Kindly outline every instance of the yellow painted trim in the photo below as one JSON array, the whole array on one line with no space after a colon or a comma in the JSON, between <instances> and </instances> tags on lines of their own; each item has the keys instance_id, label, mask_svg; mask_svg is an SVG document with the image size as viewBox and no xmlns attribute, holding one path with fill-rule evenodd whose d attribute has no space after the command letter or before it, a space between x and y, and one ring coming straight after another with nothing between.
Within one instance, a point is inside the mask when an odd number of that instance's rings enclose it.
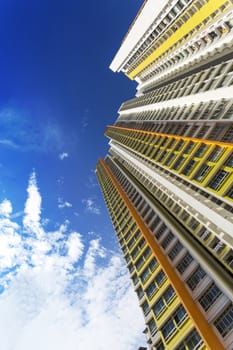
<instances>
[{"instance_id":1,"label":"yellow painted trim","mask_svg":"<svg viewBox=\"0 0 233 350\"><path fill-rule=\"evenodd\" d=\"M106 132L110 129L123 130L127 131L134 132L156 136L167 137L171 139L172 138L180 140L188 141L192 141L196 143L203 143L209 145L217 145L222 147L226 147L233 148L233 143L225 143L220 141L201 139L195 138L177 135L170 134L166 134L148 131L137 129L126 128L122 127L114 126L107 126ZM140 141L137 139L136 139L136 140Z\"/></svg>"},{"instance_id":2,"label":"yellow painted trim","mask_svg":"<svg viewBox=\"0 0 233 350\"><path fill-rule=\"evenodd\" d=\"M177 294L180 298L185 308L200 334L209 349L225 350L222 344L217 336L211 326L206 319L183 282L179 277L166 256L163 252L159 245L153 237L145 224L141 218L120 186L105 162L102 159L98 161L108 176L111 180L114 186L117 190L121 198L131 214L142 233L160 265L166 274Z\"/></svg>"},{"instance_id":3,"label":"yellow painted trim","mask_svg":"<svg viewBox=\"0 0 233 350\"><path fill-rule=\"evenodd\" d=\"M175 32L150 55L134 69L131 73L127 74L130 79L134 79L138 73L139 73L151 63L155 60L171 47L175 44L187 34L200 24L204 19L208 17L213 13L227 1L225 0L209 0L207 4L206 4L197 12Z\"/></svg>"}]
</instances>

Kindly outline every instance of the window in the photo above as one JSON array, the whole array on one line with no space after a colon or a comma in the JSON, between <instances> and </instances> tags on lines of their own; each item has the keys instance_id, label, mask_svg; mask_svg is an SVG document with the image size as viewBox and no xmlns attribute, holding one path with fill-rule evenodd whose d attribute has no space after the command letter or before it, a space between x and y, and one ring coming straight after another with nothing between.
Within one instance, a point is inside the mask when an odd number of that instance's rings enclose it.
<instances>
[{"instance_id":1,"label":"window","mask_svg":"<svg viewBox=\"0 0 233 350\"><path fill-rule=\"evenodd\" d=\"M146 247L146 248L143 253L142 255L145 259L149 257L151 253L151 251L150 247Z\"/></svg>"},{"instance_id":2,"label":"window","mask_svg":"<svg viewBox=\"0 0 233 350\"><path fill-rule=\"evenodd\" d=\"M166 306L162 298L160 298L158 302L154 305L153 310L154 312L156 317L158 317L161 313L166 307Z\"/></svg>"},{"instance_id":3,"label":"window","mask_svg":"<svg viewBox=\"0 0 233 350\"><path fill-rule=\"evenodd\" d=\"M152 234L156 228L157 228L160 221L161 220L157 217L155 217L151 223L150 222L149 228L151 230ZM149 222L149 217L147 220L146 218L146 220L147 225L150 221Z\"/></svg>"},{"instance_id":4,"label":"window","mask_svg":"<svg viewBox=\"0 0 233 350\"><path fill-rule=\"evenodd\" d=\"M176 327L180 326L187 317L188 315L186 311L182 305L180 305L173 314L169 320L165 323L163 327L161 327L161 331L166 341L175 331L176 329Z\"/></svg>"},{"instance_id":5,"label":"window","mask_svg":"<svg viewBox=\"0 0 233 350\"><path fill-rule=\"evenodd\" d=\"M134 244L136 240L135 241L135 237L134 237L128 242L127 246L129 250Z\"/></svg>"},{"instance_id":6,"label":"window","mask_svg":"<svg viewBox=\"0 0 233 350\"><path fill-rule=\"evenodd\" d=\"M189 254L191 253L187 253L179 263L176 267L176 268L180 274L182 274L190 264L193 260L193 257Z\"/></svg>"},{"instance_id":7,"label":"window","mask_svg":"<svg viewBox=\"0 0 233 350\"><path fill-rule=\"evenodd\" d=\"M159 286L160 286L166 277L164 272L162 270L156 275L155 280L158 285Z\"/></svg>"},{"instance_id":8,"label":"window","mask_svg":"<svg viewBox=\"0 0 233 350\"><path fill-rule=\"evenodd\" d=\"M150 310L149 305L147 301L145 301L142 305L142 309L145 316L149 313Z\"/></svg>"},{"instance_id":9,"label":"window","mask_svg":"<svg viewBox=\"0 0 233 350\"><path fill-rule=\"evenodd\" d=\"M140 251L138 244L132 251L131 254L131 256L134 260L135 258L138 254Z\"/></svg>"},{"instance_id":10,"label":"window","mask_svg":"<svg viewBox=\"0 0 233 350\"><path fill-rule=\"evenodd\" d=\"M157 287L154 281L151 283L150 284L145 291L146 294L149 299L151 299L157 290Z\"/></svg>"},{"instance_id":11,"label":"window","mask_svg":"<svg viewBox=\"0 0 233 350\"><path fill-rule=\"evenodd\" d=\"M181 214L179 216L182 221L186 221L189 217L189 213L185 210L182 210Z\"/></svg>"},{"instance_id":12,"label":"window","mask_svg":"<svg viewBox=\"0 0 233 350\"><path fill-rule=\"evenodd\" d=\"M194 143L193 142L189 142L184 151L184 153L190 153L190 152L193 148L194 147Z\"/></svg>"},{"instance_id":13,"label":"window","mask_svg":"<svg viewBox=\"0 0 233 350\"><path fill-rule=\"evenodd\" d=\"M220 254L222 252L226 245L220 240L216 237L215 237L209 246L210 246L210 247L216 254Z\"/></svg>"},{"instance_id":14,"label":"window","mask_svg":"<svg viewBox=\"0 0 233 350\"><path fill-rule=\"evenodd\" d=\"M172 232L169 232L165 238L162 242L161 245L163 249L166 249L171 242L173 240L174 236Z\"/></svg>"},{"instance_id":15,"label":"window","mask_svg":"<svg viewBox=\"0 0 233 350\"><path fill-rule=\"evenodd\" d=\"M197 151L195 152L194 157L201 157L204 153L207 148L207 145L205 144L201 144Z\"/></svg>"},{"instance_id":16,"label":"window","mask_svg":"<svg viewBox=\"0 0 233 350\"><path fill-rule=\"evenodd\" d=\"M233 326L233 305L231 304L222 314L221 316L217 318L217 319L214 323L215 326L219 332L223 337L229 333L232 330Z\"/></svg>"},{"instance_id":17,"label":"window","mask_svg":"<svg viewBox=\"0 0 233 350\"><path fill-rule=\"evenodd\" d=\"M227 177L228 177L229 173L227 171L223 170L219 170L215 176L211 182L210 180L209 187L215 190L219 189L219 188Z\"/></svg>"},{"instance_id":18,"label":"window","mask_svg":"<svg viewBox=\"0 0 233 350\"><path fill-rule=\"evenodd\" d=\"M165 224L162 224L161 228L155 233L155 237L158 239L162 236L166 229L167 228Z\"/></svg>"},{"instance_id":19,"label":"window","mask_svg":"<svg viewBox=\"0 0 233 350\"><path fill-rule=\"evenodd\" d=\"M194 179L198 181L202 181L204 178L209 172L212 167L208 165L203 165L197 174L194 178Z\"/></svg>"},{"instance_id":20,"label":"window","mask_svg":"<svg viewBox=\"0 0 233 350\"><path fill-rule=\"evenodd\" d=\"M150 206L148 204L143 210L141 213L142 208L141 210L140 208L141 216L142 218L143 216L143 218L148 214L150 210Z\"/></svg>"},{"instance_id":21,"label":"window","mask_svg":"<svg viewBox=\"0 0 233 350\"><path fill-rule=\"evenodd\" d=\"M184 143L184 141L182 140L180 140L175 147L174 151L175 149L175 151L179 151L182 147Z\"/></svg>"},{"instance_id":22,"label":"window","mask_svg":"<svg viewBox=\"0 0 233 350\"><path fill-rule=\"evenodd\" d=\"M183 156L180 156L176 161L173 167L174 170L179 170L177 169L181 166L185 159Z\"/></svg>"},{"instance_id":23,"label":"window","mask_svg":"<svg viewBox=\"0 0 233 350\"><path fill-rule=\"evenodd\" d=\"M191 230L195 231L196 229L199 225L199 220L198 222L195 218L191 218L191 219L188 224L188 226Z\"/></svg>"},{"instance_id":24,"label":"window","mask_svg":"<svg viewBox=\"0 0 233 350\"><path fill-rule=\"evenodd\" d=\"M176 328L173 320L171 319L169 319L165 324L162 328L161 326L161 331L164 338L166 340L175 332Z\"/></svg>"},{"instance_id":25,"label":"window","mask_svg":"<svg viewBox=\"0 0 233 350\"><path fill-rule=\"evenodd\" d=\"M157 260L154 258L153 258L147 267L142 273L140 276L141 282L144 283L151 275L151 274L155 269L157 265Z\"/></svg>"},{"instance_id":26,"label":"window","mask_svg":"<svg viewBox=\"0 0 233 350\"><path fill-rule=\"evenodd\" d=\"M229 158L228 159L225 164L225 166L233 168L233 155Z\"/></svg>"},{"instance_id":27,"label":"window","mask_svg":"<svg viewBox=\"0 0 233 350\"><path fill-rule=\"evenodd\" d=\"M122 249L123 254L125 255L127 253L127 249L128 248L124 247Z\"/></svg>"},{"instance_id":28,"label":"window","mask_svg":"<svg viewBox=\"0 0 233 350\"><path fill-rule=\"evenodd\" d=\"M168 255L171 260L174 260L175 258L183 248L183 245L178 241L169 253Z\"/></svg>"},{"instance_id":29,"label":"window","mask_svg":"<svg viewBox=\"0 0 233 350\"><path fill-rule=\"evenodd\" d=\"M204 138L204 136L207 132L209 129L209 125L205 125L207 126L202 127L200 131L198 133L196 137L200 139L200 138Z\"/></svg>"},{"instance_id":30,"label":"window","mask_svg":"<svg viewBox=\"0 0 233 350\"><path fill-rule=\"evenodd\" d=\"M176 350L186 350L185 344L183 341L179 346L174 349Z\"/></svg>"},{"instance_id":31,"label":"window","mask_svg":"<svg viewBox=\"0 0 233 350\"><path fill-rule=\"evenodd\" d=\"M214 150L212 151L207 160L213 162L217 161L217 160L223 152L224 148L219 146L215 146Z\"/></svg>"},{"instance_id":32,"label":"window","mask_svg":"<svg viewBox=\"0 0 233 350\"><path fill-rule=\"evenodd\" d=\"M231 248L230 250L226 256L225 256L224 260L227 265L232 269L233 269L233 252Z\"/></svg>"},{"instance_id":33,"label":"window","mask_svg":"<svg viewBox=\"0 0 233 350\"><path fill-rule=\"evenodd\" d=\"M142 273L140 276L141 282L143 283L148 279L151 274L151 272L149 268L147 267Z\"/></svg>"},{"instance_id":34,"label":"window","mask_svg":"<svg viewBox=\"0 0 233 350\"><path fill-rule=\"evenodd\" d=\"M173 315L173 317L177 326L179 326L187 316L187 312L186 311L182 305L180 305Z\"/></svg>"},{"instance_id":35,"label":"window","mask_svg":"<svg viewBox=\"0 0 233 350\"><path fill-rule=\"evenodd\" d=\"M198 235L203 241L207 241L211 234L212 233L203 226L198 233Z\"/></svg>"},{"instance_id":36,"label":"window","mask_svg":"<svg viewBox=\"0 0 233 350\"><path fill-rule=\"evenodd\" d=\"M144 237L138 242L138 245L141 250L145 244L146 241Z\"/></svg>"},{"instance_id":37,"label":"window","mask_svg":"<svg viewBox=\"0 0 233 350\"><path fill-rule=\"evenodd\" d=\"M132 263L130 263L128 267L130 273L132 273L134 271L134 267Z\"/></svg>"},{"instance_id":38,"label":"window","mask_svg":"<svg viewBox=\"0 0 233 350\"><path fill-rule=\"evenodd\" d=\"M143 297L144 293L142 287L140 286L136 291L138 298L141 299Z\"/></svg>"},{"instance_id":39,"label":"window","mask_svg":"<svg viewBox=\"0 0 233 350\"><path fill-rule=\"evenodd\" d=\"M225 142L232 142L233 134L233 127L230 127L224 136L222 141Z\"/></svg>"},{"instance_id":40,"label":"window","mask_svg":"<svg viewBox=\"0 0 233 350\"><path fill-rule=\"evenodd\" d=\"M165 350L164 344L163 344L162 340L158 342L155 346L155 350Z\"/></svg>"},{"instance_id":41,"label":"window","mask_svg":"<svg viewBox=\"0 0 233 350\"><path fill-rule=\"evenodd\" d=\"M168 152L167 151L163 151L158 160L158 162L162 162L166 156Z\"/></svg>"},{"instance_id":42,"label":"window","mask_svg":"<svg viewBox=\"0 0 233 350\"><path fill-rule=\"evenodd\" d=\"M144 263L144 259L142 255L136 262L135 265L136 269L139 270L142 266Z\"/></svg>"},{"instance_id":43,"label":"window","mask_svg":"<svg viewBox=\"0 0 233 350\"><path fill-rule=\"evenodd\" d=\"M149 265L149 269L152 271L154 271L156 268L158 264L156 259L154 258L150 261Z\"/></svg>"},{"instance_id":44,"label":"window","mask_svg":"<svg viewBox=\"0 0 233 350\"><path fill-rule=\"evenodd\" d=\"M119 243L121 247L125 244L124 243L123 237L119 242Z\"/></svg>"},{"instance_id":45,"label":"window","mask_svg":"<svg viewBox=\"0 0 233 350\"><path fill-rule=\"evenodd\" d=\"M149 321L148 326L149 330L151 334L151 335L155 334L157 327L154 319L153 318Z\"/></svg>"},{"instance_id":46,"label":"window","mask_svg":"<svg viewBox=\"0 0 233 350\"><path fill-rule=\"evenodd\" d=\"M153 232L153 230L156 226L155 225L153 229L151 229L151 225L154 224L156 225L156 221L159 221L159 218L157 218L155 212L152 210L151 209L149 215L146 216L145 220L146 224L149 224L150 223L152 219L154 219L150 225L150 228Z\"/></svg>"},{"instance_id":47,"label":"window","mask_svg":"<svg viewBox=\"0 0 233 350\"><path fill-rule=\"evenodd\" d=\"M141 268L145 261L151 253L151 249L148 247L146 247L146 248L142 254L135 263L135 266L138 271Z\"/></svg>"},{"instance_id":48,"label":"window","mask_svg":"<svg viewBox=\"0 0 233 350\"><path fill-rule=\"evenodd\" d=\"M187 337L185 340L187 347L190 350L197 350L203 343L203 341L197 331L194 329Z\"/></svg>"},{"instance_id":49,"label":"window","mask_svg":"<svg viewBox=\"0 0 233 350\"><path fill-rule=\"evenodd\" d=\"M130 261L130 257L128 253L125 257L126 262L129 263Z\"/></svg>"},{"instance_id":50,"label":"window","mask_svg":"<svg viewBox=\"0 0 233 350\"><path fill-rule=\"evenodd\" d=\"M160 317L159 316L166 308L169 303L173 298L175 296L175 292L173 288L170 285L161 297L155 304L153 307L153 311L154 311L156 317Z\"/></svg>"},{"instance_id":51,"label":"window","mask_svg":"<svg viewBox=\"0 0 233 350\"><path fill-rule=\"evenodd\" d=\"M177 204L173 207L173 212L176 214L180 211L181 207Z\"/></svg>"},{"instance_id":52,"label":"window","mask_svg":"<svg viewBox=\"0 0 233 350\"><path fill-rule=\"evenodd\" d=\"M166 290L163 295L164 299L167 304L171 301L176 294L175 293L174 289L170 286L166 289Z\"/></svg>"},{"instance_id":53,"label":"window","mask_svg":"<svg viewBox=\"0 0 233 350\"><path fill-rule=\"evenodd\" d=\"M171 148L174 144L175 143L175 139L170 139L169 144L168 142L167 148ZM170 132L169 130L168 133Z\"/></svg>"},{"instance_id":54,"label":"window","mask_svg":"<svg viewBox=\"0 0 233 350\"><path fill-rule=\"evenodd\" d=\"M199 302L204 310L207 311L218 297L222 294L219 288L217 287L215 283L213 283L202 296L199 300Z\"/></svg>"},{"instance_id":55,"label":"window","mask_svg":"<svg viewBox=\"0 0 233 350\"><path fill-rule=\"evenodd\" d=\"M172 153L172 155L171 153L167 159L164 164L167 166L170 165L175 156L176 155Z\"/></svg>"},{"instance_id":56,"label":"window","mask_svg":"<svg viewBox=\"0 0 233 350\"><path fill-rule=\"evenodd\" d=\"M203 342L203 341L200 336L196 330L195 328L194 331L193 329L179 346L174 349L177 350L197 350L202 346Z\"/></svg>"},{"instance_id":57,"label":"window","mask_svg":"<svg viewBox=\"0 0 233 350\"><path fill-rule=\"evenodd\" d=\"M194 272L191 277L187 280L187 283L190 289L193 290L194 290L199 283L205 276L206 274L203 269L199 266Z\"/></svg>"},{"instance_id":58,"label":"window","mask_svg":"<svg viewBox=\"0 0 233 350\"><path fill-rule=\"evenodd\" d=\"M125 235L124 239L127 241L129 238L131 234L131 232L129 230Z\"/></svg>"},{"instance_id":59,"label":"window","mask_svg":"<svg viewBox=\"0 0 233 350\"><path fill-rule=\"evenodd\" d=\"M231 187L229 191L228 191L226 195L228 195L226 196L232 199L233 199L233 187Z\"/></svg>"},{"instance_id":60,"label":"window","mask_svg":"<svg viewBox=\"0 0 233 350\"><path fill-rule=\"evenodd\" d=\"M139 280L137 275L135 273L132 277L133 284L136 285L137 284Z\"/></svg>"},{"instance_id":61,"label":"window","mask_svg":"<svg viewBox=\"0 0 233 350\"><path fill-rule=\"evenodd\" d=\"M197 163L195 160L190 160L186 166L184 168L182 172L182 174L187 175L185 176L189 175L194 168Z\"/></svg>"}]
</instances>

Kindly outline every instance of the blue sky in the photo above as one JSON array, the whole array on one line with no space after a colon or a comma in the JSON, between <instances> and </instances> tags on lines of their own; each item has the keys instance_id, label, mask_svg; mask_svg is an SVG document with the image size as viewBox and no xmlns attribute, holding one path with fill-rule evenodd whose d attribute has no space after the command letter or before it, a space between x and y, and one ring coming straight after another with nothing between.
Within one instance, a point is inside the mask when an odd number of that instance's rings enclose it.
<instances>
[{"instance_id":1,"label":"blue sky","mask_svg":"<svg viewBox=\"0 0 233 350\"><path fill-rule=\"evenodd\" d=\"M59 0L2 0L0 6L0 186L0 307L1 311L0 322L1 350L39 349L74 350L83 348L101 350L109 349L132 350L143 343L143 320L134 294L128 280L128 273L124 266L107 212L94 173L96 163L99 157L104 157L108 149L108 141L103 135L106 125L113 123L117 116L117 111L121 103L134 95L136 85L120 74L113 74L108 67L124 35L142 3L135 0L90 2L70 0L63 1Z\"/></svg>"}]
</instances>

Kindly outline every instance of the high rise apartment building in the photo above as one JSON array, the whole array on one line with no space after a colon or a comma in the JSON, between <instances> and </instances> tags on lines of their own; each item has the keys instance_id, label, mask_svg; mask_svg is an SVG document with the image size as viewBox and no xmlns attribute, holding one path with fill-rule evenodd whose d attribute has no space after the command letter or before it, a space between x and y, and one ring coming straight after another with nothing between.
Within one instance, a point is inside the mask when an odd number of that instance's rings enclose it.
<instances>
[{"instance_id":1,"label":"high rise apartment building","mask_svg":"<svg viewBox=\"0 0 233 350\"><path fill-rule=\"evenodd\" d=\"M187 350L208 349L214 350L233 349L233 247L233 50L233 0L146 0L128 31L110 66L114 72L121 72L138 83L136 97L123 103L120 108L115 124L107 127L105 135L110 139L110 150L105 159L98 162L96 173L145 319L146 327L145 331L149 349Z\"/></svg>"}]
</instances>

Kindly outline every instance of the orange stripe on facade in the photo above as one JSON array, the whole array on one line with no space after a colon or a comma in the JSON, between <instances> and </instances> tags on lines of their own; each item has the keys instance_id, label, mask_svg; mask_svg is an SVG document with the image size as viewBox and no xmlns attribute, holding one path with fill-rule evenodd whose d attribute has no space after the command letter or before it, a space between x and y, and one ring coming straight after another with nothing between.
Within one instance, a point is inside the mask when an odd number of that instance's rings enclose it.
<instances>
[{"instance_id":1,"label":"orange stripe on facade","mask_svg":"<svg viewBox=\"0 0 233 350\"><path fill-rule=\"evenodd\" d=\"M134 207L132 205L130 201L126 195L121 188L111 171L102 159L99 162L114 185L138 226L147 242L154 254L159 263L169 279L177 294L180 298L185 308L196 327L204 341L207 347L212 350L212 349L225 350L222 344L212 328L195 302L176 272L171 265L168 260L166 256L163 252L158 244L153 237Z\"/></svg>"},{"instance_id":2,"label":"orange stripe on facade","mask_svg":"<svg viewBox=\"0 0 233 350\"><path fill-rule=\"evenodd\" d=\"M172 134L167 134L154 132L137 129L126 128L122 127L114 126L107 126L106 132L105 133L109 130L113 129L115 130L119 130L119 131L123 130L131 132L136 132L140 134L142 134L154 136L158 136L172 138L179 140L190 141L192 141L196 143L202 143L210 145L217 145L223 147L228 147L233 148L233 143L226 143L219 141L210 140L194 138L190 137L174 135Z\"/></svg>"}]
</instances>

